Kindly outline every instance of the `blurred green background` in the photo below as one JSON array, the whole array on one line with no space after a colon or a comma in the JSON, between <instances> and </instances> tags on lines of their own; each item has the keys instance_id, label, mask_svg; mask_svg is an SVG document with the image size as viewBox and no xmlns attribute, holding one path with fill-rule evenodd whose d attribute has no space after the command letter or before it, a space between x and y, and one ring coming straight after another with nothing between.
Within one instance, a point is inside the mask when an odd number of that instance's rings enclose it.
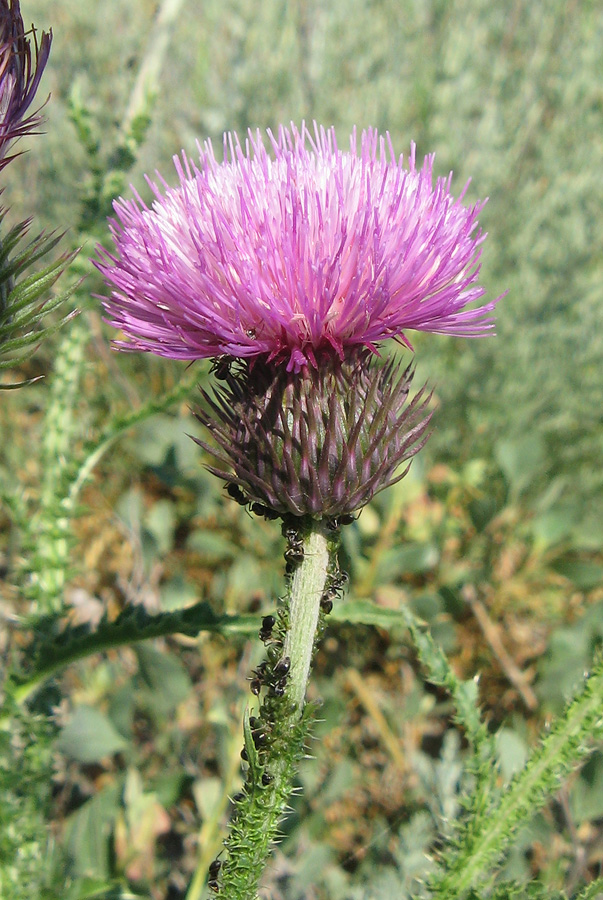
<instances>
[{"instance_id":1,"label":"blurred green background","mask_svg":"<svg viewBox=\"0 0 603 900\"><path fill-rule=\"evenodd\" d=\"M195 141L304 119L335 126L343 147L353 126L388 130L400 154L415 140L419 156L435 151L438 176L453 170L456 193L471 178L468 200L490 197L480 221L487 232L481 277L490 297L508 291L498 310L497 338L471 341L416 335L418 378L436 386L435 433L402 485L378 498L346 533L344 564L351 574L351 599L371 597L381 609L410 601L427 620L465 678L480 671L483 708L500 731L502 769L518 765L547 715L558 710L603 637L603 415L603 8L599 2L443 0L421 1L183 0L175 23L150 130L130 180L145 197L144 173L156 170L173 183L171 156L183 149L194 156ZM55 826L69 852L69 879L119 879L154 900L183 898L196 863L196 833L218 848L221 796L219 788L240 748L239 721L246 671L260 657L258 644L207 638L198 646L179 640L73 667L57 691L66 712L55 762ZM436 812L453 819L459 810L461 748L445 697L424 684L402 630L382 620L377 627L335 621L318 664L317 688L326 701L317 762L301 771L305 788L268 878L276 897L309 899L404 897L433 837ZM148 422L105 459L85 498L88 511L78 522L71 596L114 609L131 599L164 610L201 597L228 611L270 611L279 589L281 540L275 525L250 520L203 470L198 450L185 435L196 427L185 408ZM39 226L63 229L79 221L92 174L68 114L70 98L81 97L93 112L107 166L141 63L150 51L157 4L140 0L22 0L24 20L55 32L51 57L39 96L51 91L45 135L22 141L29 151L13 163L3 199L15 220L32 215ZM603 863L603 763L597 755L573 785L525 831L506 873L570 890ZM106 357L97 312L96 329L80 400L83 438L110 409L135 403L183 376L184 367L145 358ZM35 493L36 461L31 457L46 400L44 385L2 402L2 428L20 426L3 445L1 462ZM49 373L58 340L41 346L38 365ZM12 540L7 519L1 542L7 559ZM86 285L90 294L103 289L93 274ZM82 254L94 251L93 229ZM494 632L511 657L501 657Z\"/></svg>"}]
</instances>

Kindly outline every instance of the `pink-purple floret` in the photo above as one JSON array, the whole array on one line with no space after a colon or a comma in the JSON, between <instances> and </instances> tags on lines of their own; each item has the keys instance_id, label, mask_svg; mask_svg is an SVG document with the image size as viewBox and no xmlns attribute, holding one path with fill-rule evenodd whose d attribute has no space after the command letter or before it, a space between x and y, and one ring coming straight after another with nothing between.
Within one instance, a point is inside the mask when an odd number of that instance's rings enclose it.
<instances>
[{"instance_id":1,"label":"pink-purple floret","mask_svg":"<svg viewBox=\"0 0 603 900\"><path fill-rule=\"evenodd\" d=\"M433 156L426 157L420 170L416 168L414 144L406 166L395 157L390 140L371 129L361 134L359 153L354 132L349 153L338 150L333 129L293 127L268 135L268 150L258 131L241 146L236 135L225 135L225 161L218 164L209 141L200 149L199 167L183 156L174 160L180 183L176 188L147 180L156 198L150 208L138 197L116 200L110 227L116 250L112 254L100 246L96 263L113 292L104 302L108 321L128 338L115 344L122 349L149 351L167 357L190 360L224 355L243 358L259 356L285 364L293 372L318 363L323 353L344 357L358 347L374 349L390 336L408 344L407 329L473 337L493 331L496 300L468 309L486 293L478 283L483 235L476 220L485 202L467 206L450 194L450 176L432 181Z\"/></svg>"}]
</instances>

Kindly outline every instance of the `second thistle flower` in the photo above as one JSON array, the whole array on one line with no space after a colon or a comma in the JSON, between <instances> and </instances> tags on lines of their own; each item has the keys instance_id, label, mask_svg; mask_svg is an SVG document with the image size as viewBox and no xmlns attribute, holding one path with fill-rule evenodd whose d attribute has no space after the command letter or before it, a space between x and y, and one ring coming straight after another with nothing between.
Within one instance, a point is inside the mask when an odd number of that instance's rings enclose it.
<instances>
[{"instance_id":1,"label":"second thistle flower","mask_svg":"<svg viewBox=\"0 0 603 900\"><path fill-rule=\"evenodd\" d=\"M25 31L18 0L0 0L0 170L11 160L6 155L11 142L36 128L41 121L39 112L27 114L33 101L49 56L52 35L42 32L39 44L34 30L31 31L32 40Z\"/></svg>"}]
</instances>

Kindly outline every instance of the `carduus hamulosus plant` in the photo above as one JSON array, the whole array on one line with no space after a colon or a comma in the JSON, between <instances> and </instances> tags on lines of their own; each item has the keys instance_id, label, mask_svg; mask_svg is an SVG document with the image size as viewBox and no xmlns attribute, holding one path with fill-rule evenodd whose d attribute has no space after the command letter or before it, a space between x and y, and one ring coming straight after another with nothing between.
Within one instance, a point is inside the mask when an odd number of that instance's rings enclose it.
<instances>
[{"instance_id":1,"label":"carduus hamulosus plant","mask_svg":"<svg viewBox=\"0 0 603 900\"><path fill-rule=\"evenodd\" d=\"M307 731L305 693L316 637L344 582L336 557L338 530L379 491L401 478L428 435L429 399L423 389L408 401L412 369L381 358L379 348L388 337L410 348L411 330L474 337L492 332L495 301L481 302L485 292L479 281L481 247L485 237L477 225L482 203L468 205L451 194L451 178L433 178L433 155L417 165L414 145L407 161L395 156L390 140L371 130L352 135L349 151L339 150L333 130L289 127L264 137L250 133L243 146L235 135L226 135L224 161L217 162L210 142L199 148L199 163L176 157L177 187L148 180L155 199L150 207L139 197L117 201L110 227L116 250L99 249L98 265L112 291L104 303L108 321L125 335L115 346L185 360L211 358L218 385L198 414L213 440L201 443L219 463L210 469L227 482L229 494L260 514L283 519L289 589L275 616L265 617L259 635L267 646L267 659L254 673L251 686L261 705L257 716L246 719L243 758L250 764L227 843L227 856L210 869L210 886L232 900L254 898L261 866L277 827Z\"/></svg>"}]
</instances>

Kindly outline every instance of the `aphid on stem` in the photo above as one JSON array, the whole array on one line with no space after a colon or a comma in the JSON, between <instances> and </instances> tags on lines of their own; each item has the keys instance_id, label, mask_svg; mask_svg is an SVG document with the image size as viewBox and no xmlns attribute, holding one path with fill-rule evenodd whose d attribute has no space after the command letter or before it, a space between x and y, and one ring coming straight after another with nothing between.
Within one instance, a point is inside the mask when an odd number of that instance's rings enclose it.
<instances>
[{"instance_id":1,"label":"aphid on stem","mask_svg":"<svg viewBox=\"0 0 603 900\"><path fill-rule=\"evenodd\" d=\"M272 692L274 696L278 697L282 697L285 692L287 681L286 676L272 686Z\"/></svg>"},{"instance_id":2,"label":"aphid on stem","mask_svg":"<svg viewBox=\"0 0 603 900\"><path fill-rule=\"evenodd\" d=\"M275 664L273 672L275 679L281 679L286 677L289 672L291 664L290 656L284 656Z\"/></svg>"},{"instance_id":3,"label":"aphid on stem","mask_svg":"<svg viewBox=\"0 0 603 900\"><path fill-rule=\"evenodd\" d=\"M333 600L329 598L324 594L320 602L320 606L324 614L326 615L330 614L333 608Z\"/></svg>"},{"instance_id":4,"label":"aphid on stem","mask_svg":"<svg viewBox=\"0 0 603 900\"><path fill-rule=\"evenodd\" d=\"M276 617L272 615L263 616L262 625L259 634L259 638L265 643L269 642L272 637L272 630L276 622Z\"/></svg>"}]
</instances>

